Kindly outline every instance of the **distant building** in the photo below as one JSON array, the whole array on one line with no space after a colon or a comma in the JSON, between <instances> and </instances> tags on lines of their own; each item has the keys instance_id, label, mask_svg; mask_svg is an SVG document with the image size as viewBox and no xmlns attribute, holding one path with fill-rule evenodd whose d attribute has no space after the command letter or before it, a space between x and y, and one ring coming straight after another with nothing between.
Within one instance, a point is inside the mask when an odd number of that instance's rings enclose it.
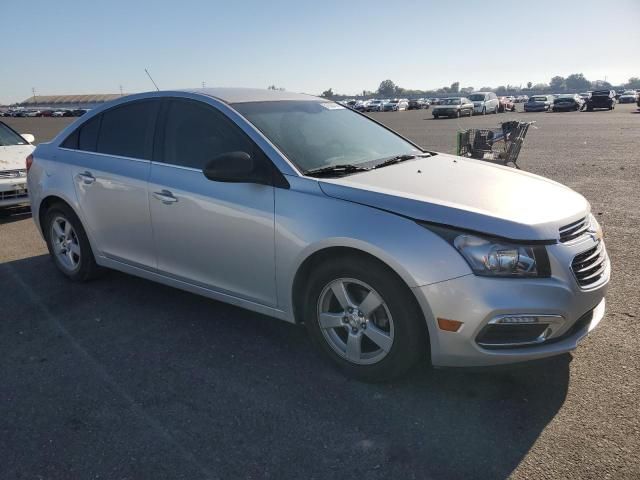
<instances>
[{"instance_id":1,"label":"distant building","mask_svg":"<svg viewBox=\"0 0 640 480\"><path fill-rule=\"evenodd\" d=\"M17 106L28 108L84 108L89 109L94 108L108 101L124 96L120 94L89 94L87 95L39 95L33 96L17 104Z\"/></svg>"}]
</instances>

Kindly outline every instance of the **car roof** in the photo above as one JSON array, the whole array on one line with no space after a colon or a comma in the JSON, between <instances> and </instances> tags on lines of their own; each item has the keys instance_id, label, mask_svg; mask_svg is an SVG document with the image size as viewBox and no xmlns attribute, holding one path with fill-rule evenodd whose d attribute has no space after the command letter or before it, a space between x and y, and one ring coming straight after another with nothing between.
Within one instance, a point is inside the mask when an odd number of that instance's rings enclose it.
<instances>
[{"instance_id":1,"label":"car roof","mask_svg":"<svg viewBox=\"0 0 640 480\"><path fill-rule=\"evenodd\" d=\"M195 89L187 89L181 90L185 92L209 96L217 99L228 104L252 102L279 101L287 101L291 100L306 101L330 101L310 95L278 90L257 89L249 88L197 88Z\"/></svg>"}]
</instances>

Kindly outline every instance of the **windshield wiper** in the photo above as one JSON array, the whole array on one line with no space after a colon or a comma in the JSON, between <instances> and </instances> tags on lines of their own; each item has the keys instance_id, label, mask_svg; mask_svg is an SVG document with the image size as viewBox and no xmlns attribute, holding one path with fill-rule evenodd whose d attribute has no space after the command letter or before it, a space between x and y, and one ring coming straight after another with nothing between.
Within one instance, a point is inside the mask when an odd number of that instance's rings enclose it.
<instances>
[{"instance_id":1,"label":"windshield wiper","mask_svg":"<svg viewBox=\"0 0 640 480\"><path fill-rule=\"evenodd\" d=\"M334 165L311 169L304 171L304 175L313 176L327 176L348 174L358 172L367 171L371 169L369 168L351 164L340 164L338 165Z\"/></svg>"},{"instance_id":2,"label":"windshield wiper","mask_svg":"<svg viewBox=\"0 0 640 480\"><path fill-rule=\"evenodd\" d=\"M427 153L417 155L413 154L408 154L398 155L388 158L372 167L374 169L376 169L384 167L420 157L426 157L431 155Z\"/></svg>"}]
</instances>

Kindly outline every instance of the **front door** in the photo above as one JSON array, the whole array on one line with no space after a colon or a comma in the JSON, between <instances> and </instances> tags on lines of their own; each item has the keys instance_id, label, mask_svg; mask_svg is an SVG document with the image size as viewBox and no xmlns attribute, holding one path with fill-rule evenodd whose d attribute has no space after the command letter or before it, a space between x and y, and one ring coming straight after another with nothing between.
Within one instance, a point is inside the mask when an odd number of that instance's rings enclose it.
<instances>
[{"instance_id":1,"label":"front door","mask_svg":"<svg viewBox=\"0 0 640 480\"><path fill-rule=\"evenodd\" d=\"M152 162L149 184L149 198L152 224L159 270L177 279L273 307L276 303L274 244L274 187L249 183L228 183L212 181L205 177L202 170L208 161L225 152L242 151L252 153L257 147L232 121L214 107L198 101L183 99L171 99L167 103L159 149L161 161Z\"/></svg>"}]
</instances>

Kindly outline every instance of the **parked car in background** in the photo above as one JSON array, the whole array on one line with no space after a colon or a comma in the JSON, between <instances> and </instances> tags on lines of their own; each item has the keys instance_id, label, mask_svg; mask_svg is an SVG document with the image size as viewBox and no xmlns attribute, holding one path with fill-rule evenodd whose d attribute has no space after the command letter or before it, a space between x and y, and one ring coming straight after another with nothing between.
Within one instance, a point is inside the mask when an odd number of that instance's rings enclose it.
<instances>
[{"instance_id":1,"label":"parked car in background","mask_svg":"<svg viewBox=\"0 0 640 480\"><path fill-rule=\"evenodd\" d=\"M513 100L511 99L514 97L500 97L499 100L499 112L507 112L505 111L515 112L516 110L516 106Z\"/></svg>"},{"instance_id":2,"label":"parked car in background","mask_svg":"<svg viewBox=\"0 0 640 480\"><path fill-rule=\"evenodd\" d=\"M52 113L52 117L62 117L67 116L65 110L57 110Z\"/></svg>"},{"instance_id":3,"label":"parked car in background","mask_svg":"<svg viewBox=\"0 0 640 480\"><path fill-rule=\"evenodd\" d=\"M381 111L381 106L382 108L383 101L378 99L371 99L373 100L369 100L366 107L366 111L369 112L374 112Z\"/></svg>"},{"instance_id":4,"label":"parked car in background","mask_svg":"<svg viewBox=\"0 0 640 480\"><path fill-rule=\"evenodd\" d=\"M440 98L432 97L434 98L430 98L429 101L431 105L438 105L440 103L441 99Z\"/></svg>"},{"instance_id":5,"label":"parked car in background","mask_svg":"<svg viewBox=\"0 0 640 480\"><path fill-rule=\"evenodd\" d=\"M500 108L498 99L495 93L491 92L475 92L466 97L474 104L474 113L484 115L488 113L498 113Z\"/></svg>"},{"instance_id":6,"label":"parked car in background","mask_svg":"<svg viewBox=\"0 0 640 480\"><path fill-rule=\"evenodd\" d=\"M397 377L428 356L434 366L488 366L539 359L569 352L602 321L611 268L601 230L585 198L567 187L532 174L471 159L428 151L360 114L322 98L288 92L244 89L204 89L131 95L100 106L35 150L30 159L28 178L33 220L47 245L53 266L70 281L84 282L99 273L99 266L114 269L294 323L303 322L315 347L343 373L363 380L378 381ZM244 322L243 341L251 343L251 323L259 333L259 321ZM105 289L105 282L94 282L81 290ZM176 322L175 329L189 329L187 322Z\"/></svg>"},{"instance_id":7,"label":"parked car in background","mask_svg":"<svg viewBox=\"0 0 640 480\"><path fill-rule=\"evenodd\" d=\"M382 105L382 111L396 111L407 110L409 105L407 100L403 99L393 99L386 102Z\"/></svg>"},{"instance_id":8,"label":"parked car in background","mask_svg":"<svg viewBox=\"0 0 640 480\"><path fill-rule=\"evenodd\" d=\"M471 117L473 115L474 105L467 97L453 97L449 98L441 99L440 103L432 108L432 114L435 120L441 117L456 117L467 116Z\"/></svg>"},{"instance_id":9,"label":"parked car in background","mask_svg":"<svg viewBox=\"0 0 640 480\"><path fill-rule=\"evenodd\" d=\"M568 111L579 111L582 107L585 101L577 94L563 94L554 100L552 108L553 112Z\"/></svg>"},{"instance_id":10,"label":"parked car in background","mask_svg":"<svg viewBox=\"0 0 640 480\"><path fill-rule=\"evenodd\" d=\"M29 203L27 187L27 173L25 163L26 158L32 153L35 148L31 143L35 140L32 134L20 134L4 123L0 121L0 207L5 207Z\"/></svg>"},{"instance_id":11,"label":"parked car in background","mask_svg":"<svg viewBox=\"0 0 640 480\"><path fill-rule=\"evenodd\" d=\"M636 91L634 90L627 90L618 98L618 102L622 104L623 103L636 103L638 100L638 95Z\"/></svg>"},{"instance_id":12,"label":"parked car in background","mask_svg":"<svg viewBox=\"0 0 640 480\"><path fill-rule=\"evenodd\" d=\"M524 105L524 112L533 112L550 111L552 107L554 99L552 95L536 95L529 98L527 102Z\"/></svg>"},{"instance_id":13,"label":"parked car in background","mask_svg":"<svg viewBox=\"0 0 640 480\"><path fill-rule=\"evenodd\" d=\"M584 92L579 94L582 99L586 102L587 99L591 96L591 92Z\"/></svg>"},{"instance_id":14,"label":"parked car in background","mask_svg":"<svg viewBox=\"0 0 640 480\"><path fill-rule=\"evenodd\" d=\"M614 90L597 90L592 92L591 96L587 99L586 106L587 111L592 111L596 109L605 109L612 110L615 108L616 98L615 99L616 93Z\"/></svg>"},{"instance_id":15,"label":"parked car in background","mask_svg":"<svg viewBox=\"0 0 640 480\"><path fill-rule=\"evenodd\" d=\"M423 99L410 99L408 102L408 108L409 110L420 109L428 109L429 107L429 103Z\"/></svg>"},{"instance_id":16,"label":"parked car in background","mask_svg":"<svg viewBox=\"0 0 640 480\"><path fill-rule=\"evenodd\" d=\"M366 110L367 101L359 100L358 100L352 108L357 111L361 112L365 112Z\"/></svg>"},{"instance_id":17,"label":"parked car in background","mask_svg":"<svg viewBox=\"0 0 640 480\"><path fill-rule=\"evenodd\" d=\"M526 95L518 95L515 100L516 103L526 103L529 99L530 98Z\"/></svg>"}]
</instances>

